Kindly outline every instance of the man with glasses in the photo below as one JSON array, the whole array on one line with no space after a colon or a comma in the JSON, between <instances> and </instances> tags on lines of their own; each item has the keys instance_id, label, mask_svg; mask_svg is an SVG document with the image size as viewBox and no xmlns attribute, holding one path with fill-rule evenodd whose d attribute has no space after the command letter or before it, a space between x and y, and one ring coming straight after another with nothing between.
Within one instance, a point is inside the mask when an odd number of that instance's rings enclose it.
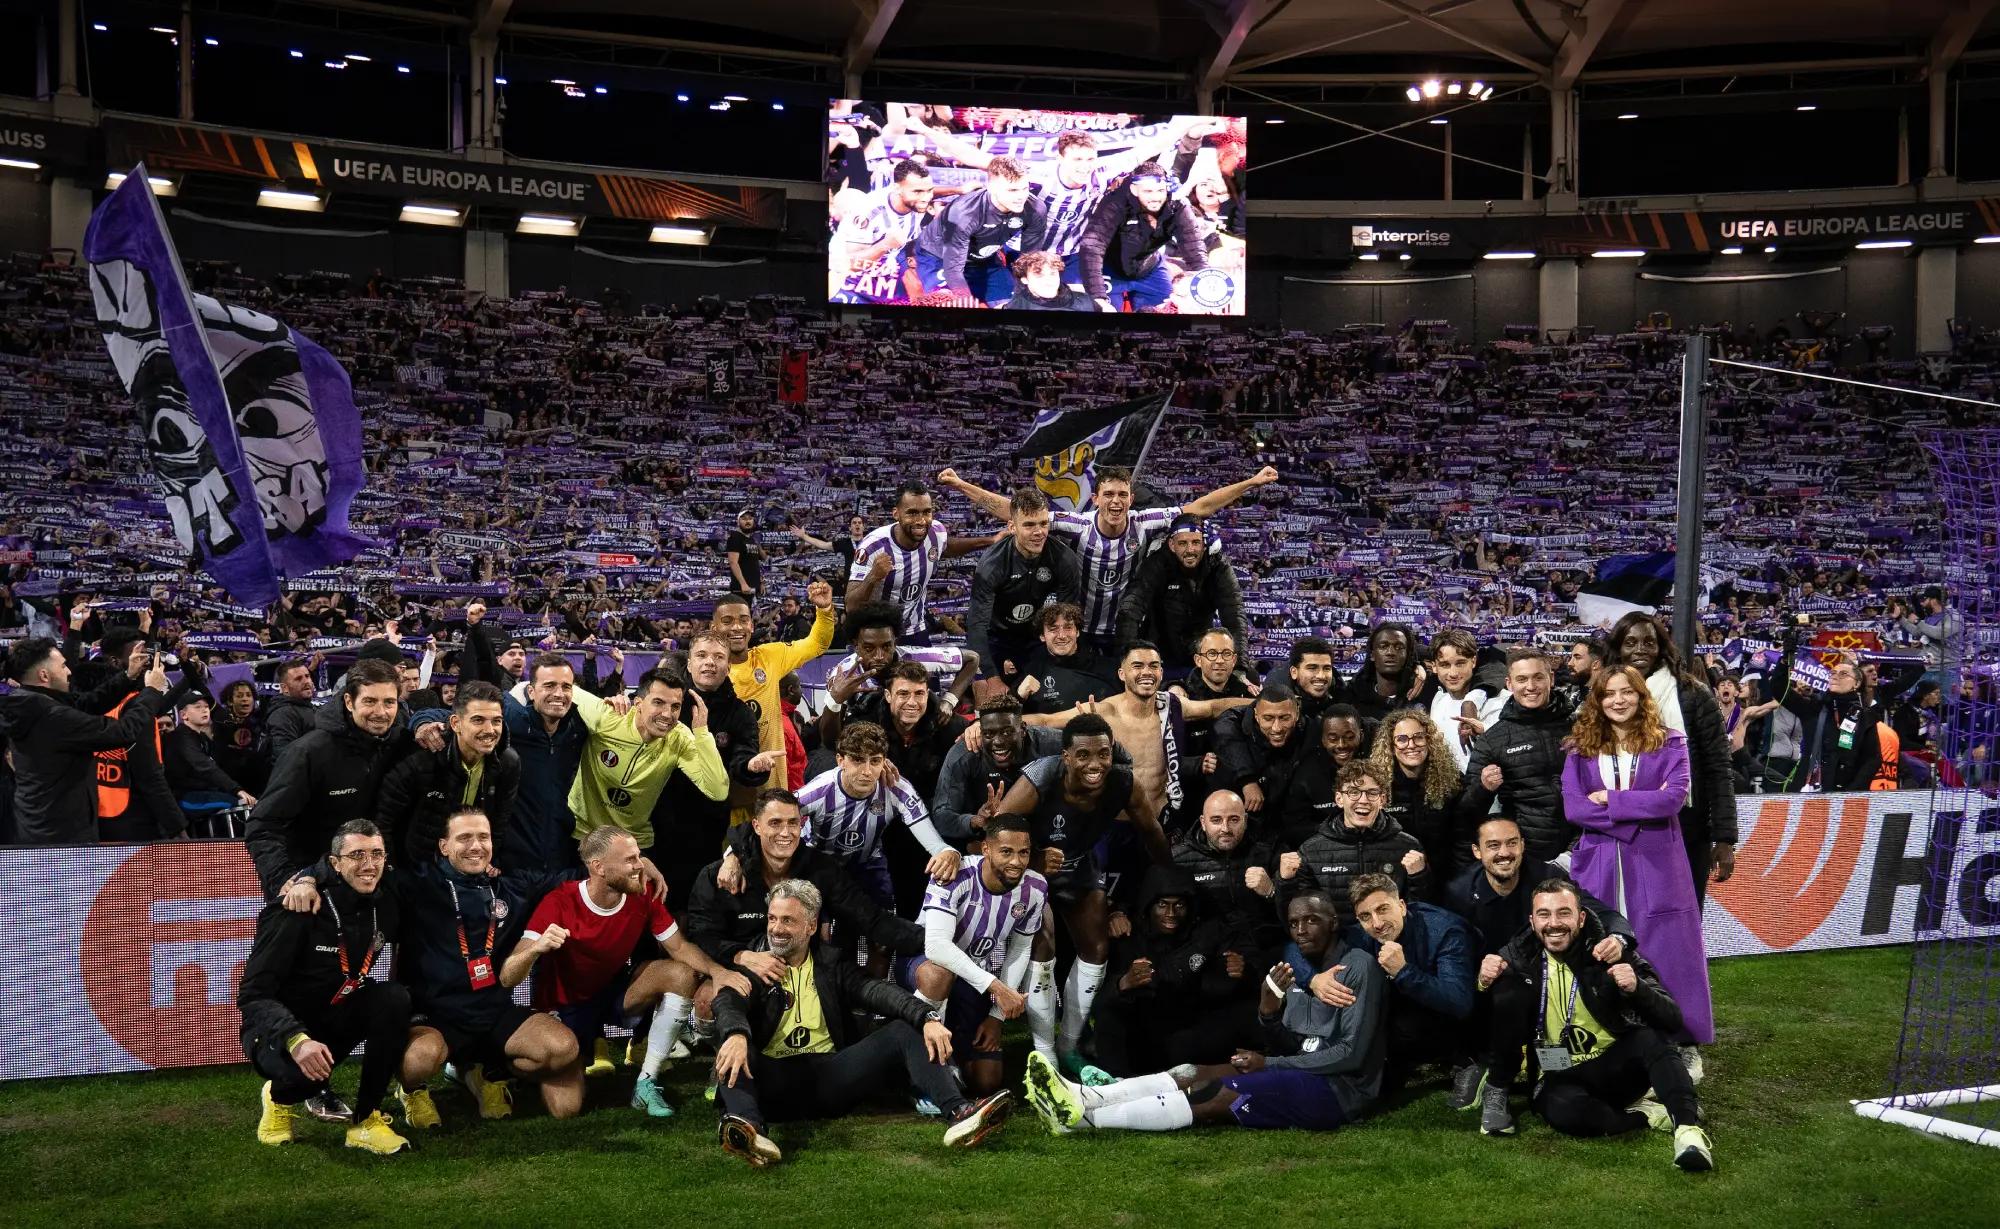
<instances>
[{"instance_id":1,"label":"man with glasses","mask_svg":"<svg viewBox=\"0 0 2000 1229\"><path fill-rule=\"evenodd\" d=\"M1428 896L1428 866L1420 843L1382 812L1388 789L1378 769L1359 759L1340 770L1335 798L1339 809L1295 852L1280 855L1280 892L1287 900L1303 891L1321 890L1331 896L1345 926L1356 921L1349 886L1359 876L1376 872L1390 877L1404 896Z\"/></svg>"}]
</instances>

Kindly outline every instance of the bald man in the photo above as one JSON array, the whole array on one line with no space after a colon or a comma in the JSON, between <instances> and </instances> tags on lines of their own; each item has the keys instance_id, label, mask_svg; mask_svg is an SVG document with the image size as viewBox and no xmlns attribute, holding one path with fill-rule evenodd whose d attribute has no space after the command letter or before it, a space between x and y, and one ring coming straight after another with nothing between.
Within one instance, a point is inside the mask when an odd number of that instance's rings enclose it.
<instances>
[{"instance_id":1,"label":"bald man","mask_svg":"<svg viewBox=\"0 0 2000 1229\"><path fill-rule=\"evenodd\" d=\"M1233 790L1216 790L1204 800L1198 824L1192 827L1173 851L1174 864L1194 876L1201 916L1222 920L1228 949L1241 954L1253 969L1267 968L1279 958L1286 940L1285 927L1278 910L1276 891L1278 852L1272 843L1251 838L1245 800Z\"/></svg>"}]
</instances>

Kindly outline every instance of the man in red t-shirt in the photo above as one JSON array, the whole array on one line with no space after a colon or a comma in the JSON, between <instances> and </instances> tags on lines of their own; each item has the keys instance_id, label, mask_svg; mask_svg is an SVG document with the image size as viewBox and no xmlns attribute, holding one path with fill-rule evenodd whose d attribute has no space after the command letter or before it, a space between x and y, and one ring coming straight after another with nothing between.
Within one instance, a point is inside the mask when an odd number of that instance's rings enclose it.
<instances>
[{"instance_id":1,"label":"man in red t-shirt","mask_svg":"<svg viewBox=\"0 0 2000 1229\"><path fill-rule=\"evenodd\" d=\"M661 1119L674 1112L656 1083L658 1074L689 1014L695 986L705 976L748 995L750 986L743 974L723 969L683 936L662 902L647 895L638 844L626 831L608 824L586 835L578 852L589 873L586 880L566 882L546 895L533 910L527 928L501 968L501 984L516 987L545 956L548 962L532 988L532 1006L554 1014L577 1036L580 1051L599 1039L607 1021L634 1022L649 1010L653 1015L642 1071L635 1084L632 1106ZM631 959L647 933L666 949L669 959Z\"/></svg>"}]
</instances>

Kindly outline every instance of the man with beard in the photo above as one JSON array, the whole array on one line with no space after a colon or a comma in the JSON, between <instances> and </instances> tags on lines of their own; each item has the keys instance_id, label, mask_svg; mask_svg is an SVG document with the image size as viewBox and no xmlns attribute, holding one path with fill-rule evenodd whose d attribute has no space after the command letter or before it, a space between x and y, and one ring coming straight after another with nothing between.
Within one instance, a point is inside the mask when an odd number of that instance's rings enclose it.
<instances>
[{"instance_id":1,"label":"man with beard","mask_svg":"<svg viewBox=\"0 0 2000 1229\"><path fill-rule=\"evenodd\" d=\"M1339 676L1336 668L1333 647L1328 641L1316 636L1306 636L1293 641L1288 654L1288 677L1301 698L1301 722L1312 728L1317 726L1330 706L1339 702Z\"/></svg>"},{"instance_id":2,"label":"man with beard","mask_svg":"<svg viewBox=\"0 0 2000 1229\"><path fill-rule=\"evenodd\" d=\"M973 576L966 628L968 644L979 653L990 675L1002 680L1011 691L1020 681L1040 612L1060 602L1081 601L1082 572L1078 556L1066 542L1050 542L1051 510L1046 496L1031 486L1016 489L1009 504L1008 532L982 555Z\"/></svg>"},{"instance_id":3,"label":"man with beard","mask_svg":"<svg viewBox=\"0 0 2000 1229\"><path fill-rule=\"evenodd\" d=\"M1073 603L1059 603L1041 610L1038 620L1041 645L1027 656L1016 692L1028 713L1056 713L1071 709L1088 698L1111 695L1118 689L1117 664L1083 645L1081 632L1083 616L1081 607Z\"/></svg>"},{"instance_id":4,"label":"man with beard","mask_svg":"<svg viewBox=\"0 0 2000 1229\"><path fill-rule=\"evenodd\" d=\"M1514 817L1527 841L1527 854L1538 861L1552 861L1570 847L1579 831L1564 818L1560 776L1566 753L1562 745L1570 733L1571 713L1553 705L1553 678L1547 660L1539 650L1520 646L1507 652L1507 686L1511 697L1497 721L1477 738L1466 768L1461 813L1470 817L1487 815L1497 796L1500 813Z\"/></svg>"},{"instance_id":5,"label":"man with beard","mask_svg":"<svg viewBox=\"0 0 2000 1229\"><path fill-rule=\"evenodd\" d=\"M1290 900L1285 920L1293 941L1264 978L1257 1004L1267 1052L1240 1050L1228 1063L1205 1067L1187 1066L1098 1087L1083 1087L1067 1081L1039 1051L1029 1054L1026 1086L1029 1101L1054 1135L1085 1127L1167 1132L1199 1124L1332 1130L1355 1121L1371 1110L1381 1091L1385 1040L1380 1024L1387 999L1382 974L1374 960L1355 959L1339 933L1334 906L1321 892L1307 892ZM1307 991L1305 984L1322 971L1334 971L1356 996L1351 1006L1333 1007Z\"/></svg>"},{"instance_id":6,"label":"man with beard","mask_svg":"<svg viewBox=\"0 0 2000 1229\"><path fill-rule=\"evenodd\" d=\"M460 687L448 724L452 733L441 751L414 750L385 775L377 799L375 821L402 859L413 866L429 860L443 834L445 817L463 807L478 807L498 831L507 831L519 784L520 759L512 749L502 746L504 723L502 692L491 683L475 682Z\"/></svg>"},{"instance_id":7,"label":"man with beard","mask_svg":"<svg viewBox=\"0 0 2000 1229\"><path fill-rule=\"evenodd\" d=\"M1388 985L1386 1092L1400 1089L1416 1066L1439 1061L1455 1073L1463 1071L1478 1042L1469 1026L1475 1002L1475 938L1466 920L1444 908L1406 900L1393 878L1378 872L1357 876L1349 886L1349 899L1357 919L1346 935L1352 947L1377 961ZM1351 1005L1353 993L1323 972L1313 979L1312 991L1337 1007Z\"/></svg>"},{"instance_id":8,"label":"man with beard","mask_svg":"<svg viewBox=\"0 0 2000 1229\"><path fill-rule=\"evenodd\" d=\"M928 585L938 562L980 551L993 544L997 537L964 538L950 535L944 523L936 520L934 498L921 482L907 481L898 488L892 523L872 530L865 536L850 567L845 597L845 609L852 610L879 598L895 604L903 615L899 638L903 644L929 645Z\"/></svg>"},{"instance_id":9,"label":"man with beard","mask_svg":"<svg viewBox=\"0 0 2000 1229\"><path fill-rule=\"evenodd\" d=\"M1418 661L1420 648L1413 629L1402 623L1384 622L1371 629L1362 665L1343 688L1345 699L1369 722L1378 721L1390 711L1416 699L1425 684L1425 673Z\"/></svg>"},{"instance_id":10,"label":"man with beard","mask_svg":"<svg viewBox=\"0 0 2000 1229\"><path fill-rule=\"evenodd\" d=\"M1104 312L1152 311L1173 296L1174 278L1163 258L1169 250L1182 268L1190 273L1207 267L1206 246L1192 205L1173 196L1172 178L1157 162L1139 164L1121 187L1114 188L1100 200L1078 242L1079 266L1084 289Z\"/></svg>"},{"instance_id":11,"label":"man with beard","mask_svg":"<svg viewBox=\"0 0 2000 1229\"><path fill-rule=\"evenodd\" d=\"M853 650L833 667L827 678L828 697L834 712L861 693L881 690L881 679L890 668L907 660L922 665L955 707L965 698L982 662L978 654L947 646L905 648L898 644L901 612L888 602L870 602L848 610L842 631Z\"/></svg>"},{"instance_id":12,"label":"man with beard","mask_svg":"<svg viewBox=\"0 0 2000 1229\"><path fill-rule=\"evenodd\" d=\"M1341 768L1335 798L1340 809L1302 843L1297 853L1280 855L1280 890L1285 896L1316 889L1330 894L1345 923L1353 922L1349 885L1356 876L1371 873L1388 874L1408 895L1421 895L1428 884L1428 867L1419 841L1381 814L1387 795L1387 784L1368 762L1357 760Z\"/></svg>"},{"instance_id":13,"label":"man with beard","mask_svg":"<svg viewBox=\"0 0 2000 1229\"><path fill-rule=\"evenodd\" d=\"M1492 990L1492 1067L1482 1099L1481 1133L1507 1136L1516 1130L1507 1096L1524 1050L1532 1049L1542 1073L1533 1103L1550 1127L1567 1136L1596 1137L1650 1129L1673 1132L1673 1164L1690 1173L1713 1169L1712 1143L1700 1124L1701 1114L1693 1084L1669 1038L1681 1029L1681 1011L1645 960L1632 953L1608 964L1591 950L1603 936L1574 883L1561 878L1542 881L1533 890L1530 930L1516 937L1498 956L1502 969L1495 980L1481 975L1480 987Z\"/></svg>"},{"instance_id":14,"label":"man with beard","mask_svg":"<svg viewBox=\"0 0 2000 1229\"><path fill-rule=\"evenodd\" d=\"M781 755L760 748L759 716L737 696L730 678L730 642L714 630L694 633L685 654L692 689L707 707L709 727L728 776L730 790L724 801L712 800L686 772L674 772L665 785L651 817L656 832L666 836L657 859L669 885L669 901L686 902L699 871L719 854L734 812L746 815L757 791L766 785ZM691 721L691 713L683 711L683 723Z\"/></svg>"},{"instance_id":15,"label":"man with beard","mask_svg":"<svg viewBox=\"0 0 2000 1229\"><path fill-rule=\"evenodd\" d=\"M750 599L740 594L726 594L715 602L710 627L727 641L730 658L730 679L735 695L759 716L759 750L777 753L771 766L777 780L786 780L785 719L779 690L783 677L826 652L831 645L834 631L832 591L829 583L815 578L807 587L807 597L815 612L812 630L804 639L751 646L755 625Z\"/></svg>"},{"instance_id":16,"label":"man with beard","mask_svg":"<svg viewBox=\"0 0 2000 1229\"><path fill-rule=\"evenodd\" d=\"M1196 646L1218 622L1240 652L1249 642L1241 592L1232 567L1221 552L1219 541L1210 543L1201 520L1184 514L1172 521L1164 550L1155 547L1137 569L1119 604L1118 638L1121 643L1143 637L1162 646L1166 666L1178 676L1194 665Z\"/></svg>"},{"instance_id":17,"label":"man with beard","mask_svg":"<svg viewBox=\"0 0 2000 1229\"><path fill-rule=\"evenodd\" d=\"M572 865L574 820L567 800L591 731L575 705L575 670L564 654L545 652L535 658L519 688L504 690L501 699L507 739L520 764L517 793L510 821L498 831L501 863L509 868L551 870ZM506 675L493 658L491 640L468 632L460 656L459 693L477 681L498 686Z\"/></svg>"},{"instance_id":18,"label":"man with beard","mask_svg":"<svg viewBox=\"0 0 2000 1229\"><path fill-rule=\"evenodd\" d=\"M682 672L656 667L640 677L635 701L628 712L620 713L601 698L579 689L572 697L590 733L579 771L569 793L569 807L576 820L573 836L578 842L593 829L613 824L632 834L646 854L656 840L651 815L668 778L680 768L710 800L726 799L729 779L714 738L707 726L707 705ZM683 702L693 710L690 725L681 724Z\"/></svg>"},{"instance_id":19,"label":"man with beard","mask_svg":"<svg viewBox=\"0 0 2000 1229\"><path fill-rule=\"evenodd\" d=\"M1588 694L1597 669L1601 668L1607 659L1609 651L1605 637L1598 635L1590 635L1572 644L1567 659L1569 680L1558 689L1560 697L1569 709L1574 711Z\"/></svg>"},{"instance_id":20,"label":"man with beard","mask_svg":"<svg viewBox=\"0 0 2000 1229\"><path fill-rule=\"evenodd\" d=\"M1201 765L1211 787L1240 795L1247 810L1254 815L1263 811L1268 799L1284 795L1301 757L1311 744L1310 733L1299 725L1300 701L1291 686L1275 681L1262 689L1250 706L1226 713L1214 722L1215 748Z\"/></svg>"},{"instance_id":21,"label":"man with beard","mask_svg":"<svg viewBox=\"0 0 2000 1229\"><path fill-rule=\"evenodd\" d=\"M931 818L947 841L966 844L983 840L986 822L997 813L1008 788L1030 761L1061 753L1059 731L1024 724L1021 701L1003 694L979 706L974 729L978 730L977 749L969 748L961 738L946 755L930 805Z\"/></svg>"},{"instance_id":22,"label":"man with beard","mask_svg":"<svg viewBox=\"0 0 2000 1229\"><path fill-rule=\"evenodd\" d=\"M1795 636L1787 640L1787 655L1772 679L1771 694L1800 721L1804 734L1802 741L1803 755L1796 771L1807 787L1822 792L1865 791L1882 765L1878 725L1887 720L1880 708L1866 705L1857 660L1845 654L1830 655L1826 664L1827 682L1824 693L1814 694L1792 680L1792 664L1796 649Z\"/></svg>"},{"instance_id":23,"label":"man with beard","mask_svg":"<svg viewBox=\"0 0 2000 1229\"><path fill-rule=\"evenodd\" d=\"M1276 908L1278 853L1270 843L1248 839L1249 821L1243 799L1233 792L1222 790L1211 793L1204 803L1199 822L1173 849L1174 864L1192 875L1198 897L1198 909L1204 916L1219 919L1224 926L1226 950L1241 953L1251 969L1265 968L1281 954L1285 931Z\"/></svg>"},{"instance_id":24,"label":"man with beard","mask_svg":"<svg viewBox=\"0 0 2000 1229\"><path fill-rule=\"evenodd\" d=\"M315 686L312 661L295 657L280 664L277 678L278 692L270 701L265 720L271 766L275 767L287 747L313 727Z\"/></svg>"},{"instance_id":25,"label":"man with beard","mask_svg":"<svg viewBox=\"0 0 2000 1229\"><path fill-rule=\"evenodd\" d=\"M1172 855L1154 809L1138 789L1133 771L1113 766L1113 729L1101 715L1082 713L1062 727L1062 755L1033 762L1009 788L998 809L1002 813L1030 816L1037 866L1049 879L1050 893L1077 952L1065 990L1060 1032L1054 1029L1055 943L1046 927L1036 941L1028 1001L1030 1028L1038 1051L1061 1058L1068 1067L1081 1071L1075 1053L1103 972L1111 936L1105 877L1094 851L1116 823L1126 823L1136 830L1155 864L1168 864Z\"/></svg>"}]
</instances>

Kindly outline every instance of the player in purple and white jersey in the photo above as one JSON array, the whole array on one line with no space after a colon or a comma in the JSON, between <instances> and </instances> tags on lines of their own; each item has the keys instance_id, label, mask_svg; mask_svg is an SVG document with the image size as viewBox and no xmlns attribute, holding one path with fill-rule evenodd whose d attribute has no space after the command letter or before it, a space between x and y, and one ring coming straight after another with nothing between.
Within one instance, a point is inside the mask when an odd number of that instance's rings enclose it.
<instances>
[{"instance_id":1,"label":"player in purple and white jersey","mask_svg":"<svg viewBox=\"0 0 2000 1229\"><path fill-rule=\"evenodd\" d=\"M939 562L979 551L995 542L997 535L979 538L952 537L942 522L936 521L934 499L924 484L910 480L898 488L893 523L873 529L861 542L851 568L844 602L849 611L878 598L894 603L903 614L899 638L904 645L927 646L929 642L927 604L928 584Z\"/></svg>"},{"instance_id":2,"label":"player in purple and white jersey","mask_svg":"<svg viewBox=\"0 0 2000 1229\"><path fill-rule=\"evenodd\" d=\"M829 256L830 301L838 303L882 303L908 301L903 281L907 250L914 241L931 205L933 186L927 167L913 159L896 162L889 185L865 194L859 202L850 202L834 235Z\"/></svg>"},{"instance_id":3,"label":"player in purple and white jersey","mask_svg":"<svg viewBox=\"0 0 2000 1229\"><path fill-rule=\"evenodd\" d=\"M1002 1083L1001 1022L1019 1017L1026 1008L1025 988L1034 938L1042 929L1049 888L1044 877L1030 868L1032 841L1027 816L1000 813L988 819L983 855L967 858L950 881L928 886L920 915L926 938L924 956L899 962L898 981L943 1014L967 1087L979 1096L997 1090Z\"/></svg>"},{"instance_id":4,"label":"player in purple and white jersey","mask_svg":"<svg viewBox=\"0 0 2000 1229\"><path fill-rule=\"evenodd\" d=\"M887 735L882 727L869 722L854 722L841 731L834 767L809 781L798 794L803 823L801 838L805 845L827 851L841 860L860 886L886 908L894 909L895 897L882 842L890 822L901 822L931 856L925 872L935 879L947 879L958 870L961 856L944 841L929 817L927 808L917 791L899 776L888 780Z\"/></svg>"},{"instance_id":5,"label":"player in purple and white jersey","mask_svg":"<svg viewBox=\"0 0 2000 1229\"><path fill-rule=\"evenodd\" d=\"M885 602L872 602L849 610L845 623L846 638L854 650L840 660L828 675L829 694L834 703L841 703L857 693L880 690L882 677L894 666L907 660L923 666L937 688L950 694L955 708L976 675L979 654L953 647L901 647L897 641L902 618L899 608Z\"/></svg>"}]
</instances>

